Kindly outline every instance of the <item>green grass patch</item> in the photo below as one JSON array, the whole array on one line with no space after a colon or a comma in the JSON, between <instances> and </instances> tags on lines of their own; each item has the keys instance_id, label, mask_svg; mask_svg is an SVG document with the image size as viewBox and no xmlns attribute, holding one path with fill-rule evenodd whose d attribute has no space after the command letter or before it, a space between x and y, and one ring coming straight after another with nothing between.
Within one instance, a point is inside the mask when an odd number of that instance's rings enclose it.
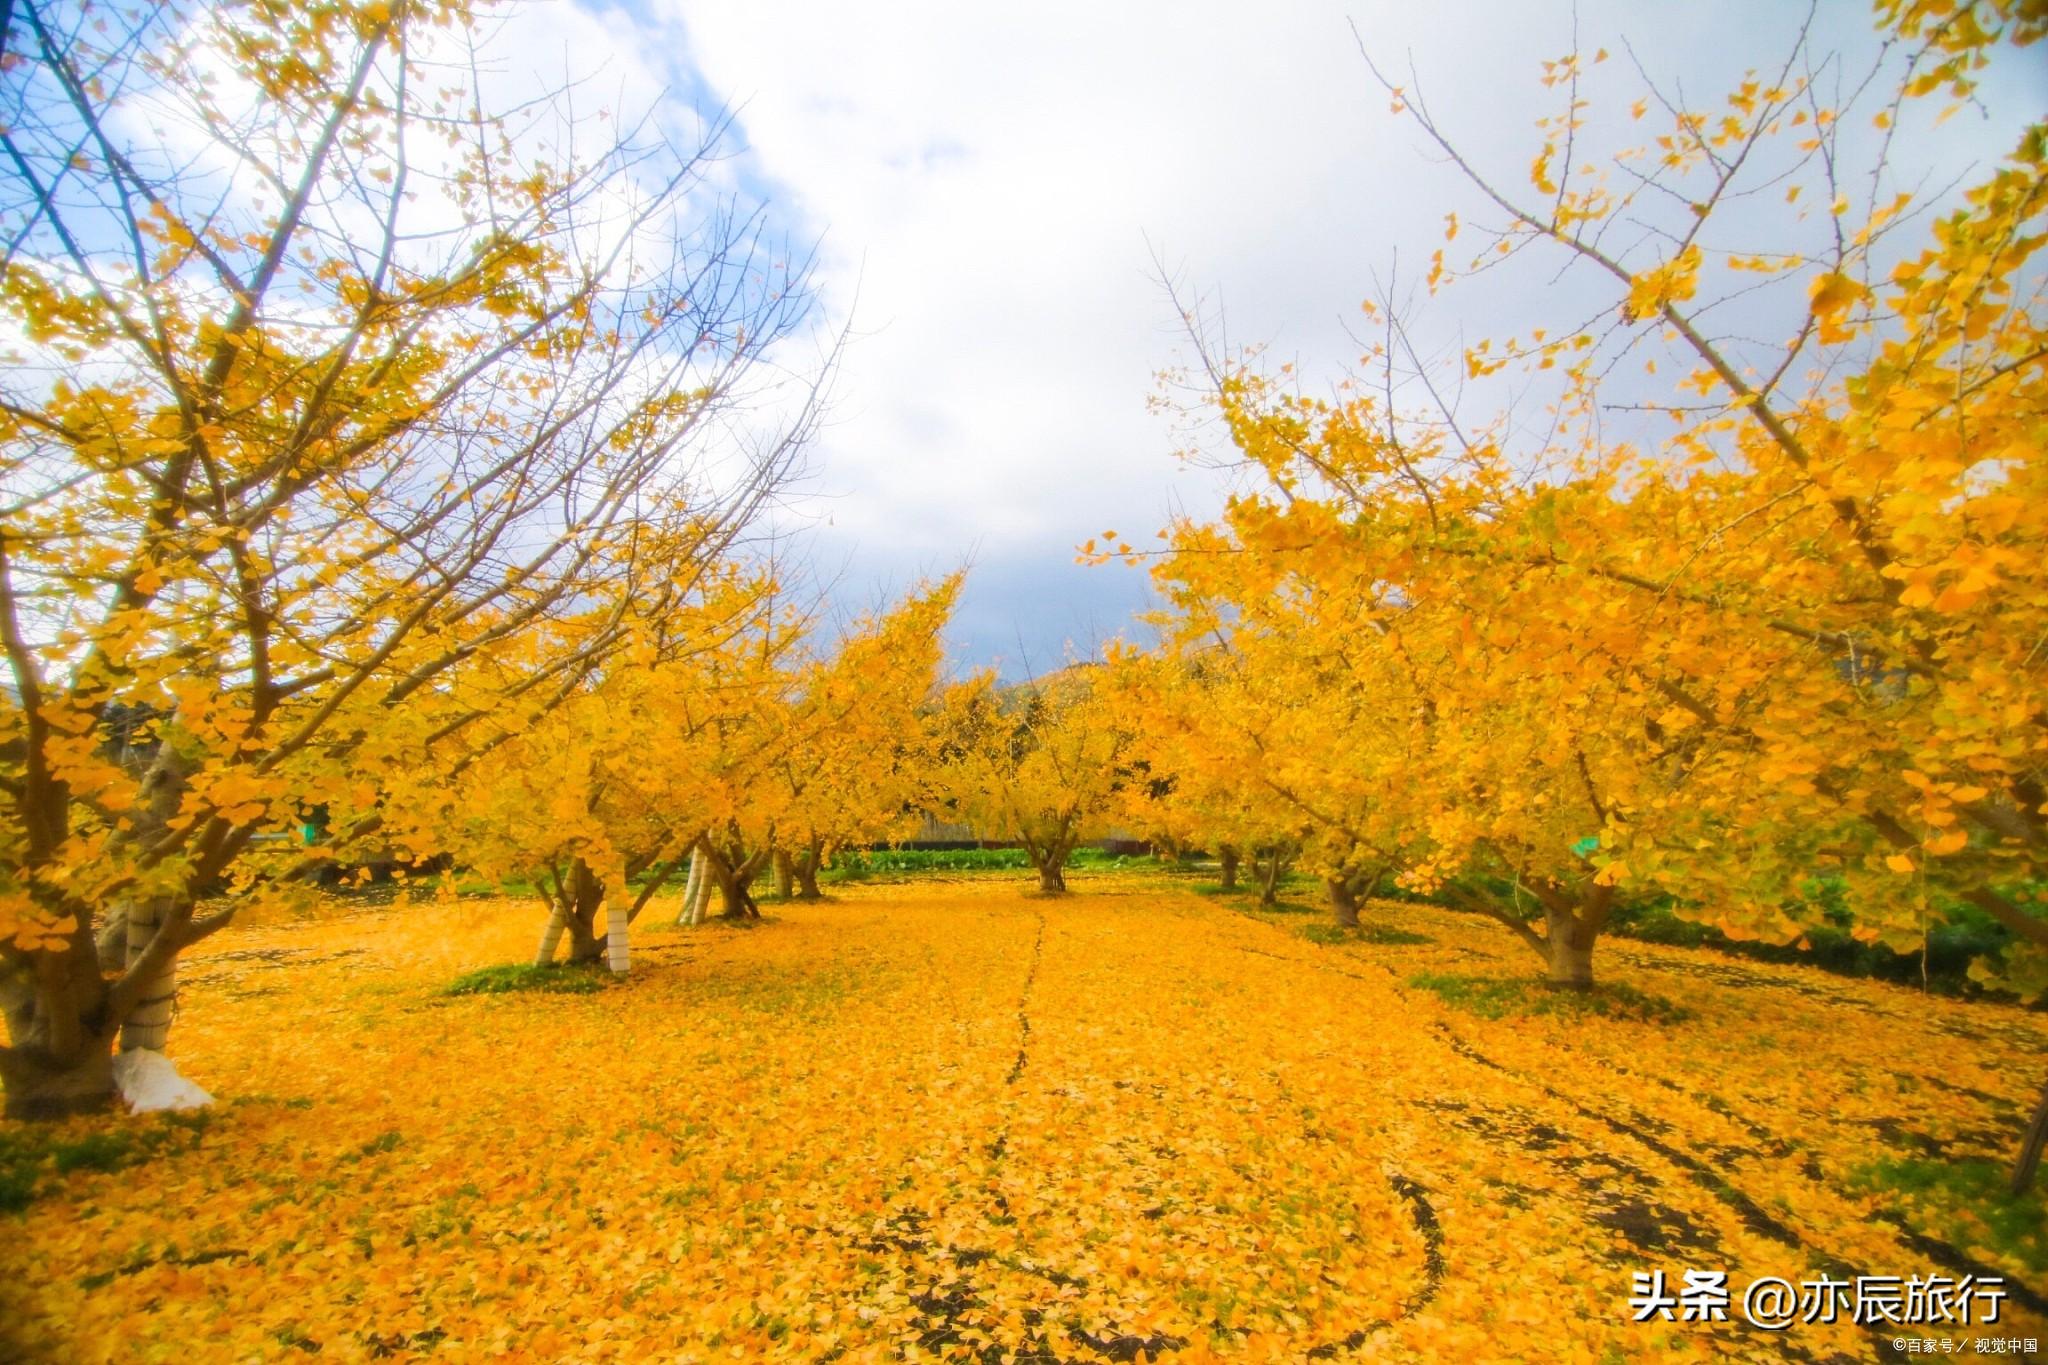
<instances>
[{"instance_id":1,"label":"green grass patch","mask_svg":"<svg viewBox=\"0 0 2048 1365\"><path fill-rule=\"evenodd\" d=\"M112 1172L143 1162L160 1153L178 1152L194 1144L213 1120L210 1112L166 1112L67 1138L35 1125L0 1131L0 1213L21 1211L55 1188L42 1179L47 1175L63 1176L78 1172Z\"/></svg>"},{"instance_id":2,"label":"green grass patch","mask_svg":"<svg viewBox=\"0 0 2048 1365\"><path fill-rule=\"evenodd\" d=\"M1691 1012L1666 1000L1623 983L1603 983L1588 991L1556 990L1540 980L1426 973L1409 978L1409 986L1433 992L1450 1005L1483 1018L1498 1019L1513 1016L1556 1015L1575 1017L1594 1015L1606 1018L1663 1024L1679 1023L1692 1017Z\"/></svg>"},{"instance_id":3,"label":"green grass patch","mask_svg":"<svg viewBox=\"0 0 2048 1365\"><path fill-rule=\"evenodd\" d=\"M26 1150L27 1144L17 1135L0 1135L0 1212L17 1212L28 1207L35 1199L38 1189L40 1154Z\"/></svg>"},{"instance_id":4,"label":"green grass patch","mask_svg":"<svg viewBox=\"0 0 2048 1365\"><path fill-rule=\"evenodd\" d=\"M1298 933L1309 941L1328 946L1349 943L1365 943L1388 946L1410 946L1430 943L1435 941L1429 936L1385 924L1366 922L1352 928L1326 922L1300 926Z\"/></svg>"},{"instance_id":5,"label":"green grass patch","mask_svg":"<svg viewBox=\"0 0 2048 1365\"><path fill-rule=\"evenodd\" d=\"M122 1129L104 1132L92 1133L74 1141L55 1143L51 1151L53 1165L61 1175L78 1170L110 1172L120 1169L136 1159L138 1145L135 1135Z\"/></svg>"},{"instance_id":6,"label":"green grass patch","mask_svg":"<svg viewBox=\"0 0 2048 1365\"><path fill-rule=\"evenodd\" d=\"M822 882L862 881L877 876L913 876L921 874L1021 872L1033 870L1029 857L1022 847L1004 848L847 850L834 855L830 865L819 875ZM1115 854L1093 846L1074 849L1065 865L1068 871L1118 871L1171 872L1188 870L1181 861L1146 855Z\"/></svg>"},{"instance_id":7,"label":"green grass patch","mask_svg":"<svg viewBox=\"0 0 2048 1365\"><path fill-rule=\"evenodd\" d=\"M858 879L878 874L907 874L941 872L1025 870L1032 866L1023 848L993 849L881 849L865 851L845 851L836 856L829 871L846 879Z\"/></svg>"},{"instance_id":8,"label":"green grass patch","mask_svg":"<svg viewBox=\"0 0 2048 1365\"><path fill-rule=\"evenodd\" d=\"M477 969L463 974L447 987L444 993L452 996L504 994L518 992L567 993L592 993L605 989L613 980L601 965L587 964L535 966L531 964L502 964Z\"/></svg>"},{"instance_id":9,"label":"green grass patch","mask_svg":"<svg viewBox=\"0 0 2048 1365\"><path fill-rule=\"evenodd\" d=\"M383 1154L394 1150L403 1144L402 1134L396 1130L388 1130L360 1145L353 1154L343 1159L352 1160L359 1160L365 1157Z\"/></svg>"},{"instance_id":10,"label":"green grass patch","mask_svg":"<svg viewBox=\"0 0 2048 1365\"><path fill-rule=\"evenodd\" d=\"M1884 1159L1859 1168L1850 1176L1850 1188L1863 1192L1878 1191L1907 1195L1919 1206L1923 1229L1961 1247L1979 1243L2015 1260L2034 1275L2048 1273L2048 1193L2038 1187L2020 1196L2009 1192L2010 1169L2004 1164L1983 1158L1947 1158L1901 1157Z\"/></svg>"},{"instance_id":11,"label":"green grass patch","mask_svg":"<svg viewBox=\"0 0 2048 1365\"><path fill-rule=\"evenodd\" d=\"M812 1017L828 1013L862 990L869 989L880 979L874 969L839 966L825 966L801 970L785 970L766 967L732 971L696 984L699 999L715 1000L736 1008L772 1015Z\"/></svg>"}]
</instances>

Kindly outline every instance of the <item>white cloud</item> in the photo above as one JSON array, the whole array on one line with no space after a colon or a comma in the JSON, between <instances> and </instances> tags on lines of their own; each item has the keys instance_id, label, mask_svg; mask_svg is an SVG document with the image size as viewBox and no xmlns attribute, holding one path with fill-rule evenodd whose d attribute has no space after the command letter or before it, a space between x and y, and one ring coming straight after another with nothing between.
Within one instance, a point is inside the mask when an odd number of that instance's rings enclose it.
<instances>
[{"instance_id":1,"label":"white cloud","mask_svg":"<svg viewBox=\"0 0 2048 1365\"><path fill-rule=\"evenodd\" d=\"M1028 612L1030 582L1045 583L1044 611L1010 631L976 627L965 650L1056 656L1060 640L1114 632L1132 596L1128 576L1092 590L1067 571L1075 544L1109 527L1146 536L1177 502L1201 510L1216 501L1217 478L1176 464L1174 428L1145 408L1158 369L1187 355L1169 305L1150 273L1147 238L1197 287L1221 294L1235 341L1261 340L1327 374L1357 353L1343 328L1397 246L1418 274L1450 208L1469 209L1472 197L1388 108L1357 52L1352 19L1377 56L1404 68L1411 54L1444 124L1518 184L1537 140L1530 123L1552 105L1536 63L1571 48L1573 14L1564 6L1293 3L1051 4L1026 8L927 3L828 6L788 0L666 0L661 21L685 32L688 60L711 90L738 103L752 168L775 185L784 213L827 232L823 284L842 315L858 289L861 338L848 354L809 509L831 522L818 538L823 559L848 556L856 580L945 567L972 548L1008 603ZM1704 94L1781 50L1804 9L1764 0L1738 6L1645 8L1612 0L1577 7L1586 47L1628 35L1650 69ZM1843 41L1869 42L1867 10L1847 5L1822 12Z\"/></svg>"}]
</instances>

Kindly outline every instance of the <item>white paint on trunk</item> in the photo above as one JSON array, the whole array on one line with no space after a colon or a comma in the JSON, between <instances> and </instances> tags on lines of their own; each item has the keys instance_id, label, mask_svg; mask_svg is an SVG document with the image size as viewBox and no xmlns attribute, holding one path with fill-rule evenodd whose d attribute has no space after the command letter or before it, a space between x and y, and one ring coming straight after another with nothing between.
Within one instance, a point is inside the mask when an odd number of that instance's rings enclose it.
<instances>
[{"instance_id":1,"label":"white paint on trunk","mask_svg":"<svg viewBox=\"0 0 2048 1365\"><path fill-rule=\"evenodd\" d=\"M610 901L603 907L607 922L606 951L607 966L614 974L623 976L628 972L630 959L629 930L629 919L625 907L617 901Z\"/></svg>"},{"instance_id":2,"label":"white paint on trunk","mask_svg":"<svg viewBox=\"0 0 2048 1365\"><path fill-rule=\"evenodd\" d=\"M692 850L690 868L675 923L682 926L691 922L688 917L697 898L704 878L703 857L701 850Z\"/></svg>"},{"instance_id":3,"label":"white paint on trunk","mask_svg":"<svg viewBox=\"0 0 2048 1365\"><path fill-rule=\"evenodd\" d=\"M176 1001L176 959L174 955L146 985L139 1003L123 1024L120 1041L122 1051L148 1050L161 1054L166 1045ZM127 906L126 967L133 968L143 954L172 908L168 898L152 897L132 902Z\"/></svg>"},{"instance_id":4,"label":"white paint on trunk","mask_svg":"<svg viewBox=\"0 0 2048 1365\"><path fill-rule=\"evenodd\" d=\"M172 1062L160 1052L152 1050L123 1051L113 1059L112 1068L116 1089L132 1111L137 1113L200 1108L212 1104L212 1096L180 1073Z\"/></svg>"},{"instance_id":5,"label":"white paint on trunk","mask_svg":"<svg viewBox=\"0 0 2048 1365\"><path fill-rule=\"evenodd\" d=\"M705 910L716 881L709 864L709 860L700 850L692 859L702 861L701 875L697 879L694 898L686 902L681 922L691 927L702 924Z\"/></svg>"},{"instance_id":6,"label":"white paint on trunk","mask_svg":"<svg viewBox=\"0 0 2048 1365\"><path fill-rule=\"evenodd\" d=\"M551 964L566 923L565 907L555 904L535 955L534 966L542 968Z\"/></svg>"}]
</instances>

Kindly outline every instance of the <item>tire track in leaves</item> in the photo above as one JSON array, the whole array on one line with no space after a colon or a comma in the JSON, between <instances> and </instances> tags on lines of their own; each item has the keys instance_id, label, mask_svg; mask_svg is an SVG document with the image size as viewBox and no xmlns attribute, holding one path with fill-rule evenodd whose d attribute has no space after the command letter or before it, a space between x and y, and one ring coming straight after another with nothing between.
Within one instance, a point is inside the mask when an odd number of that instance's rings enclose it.
<instances>
[{"instance_id":1,"label":"tire track in leaves","mask_svg":"<svg viewBox=\"0 0 2048 1365\"><path fill-rule=\"evenodd\" d=\"M1729 1209L1746 1231L1812 1258L1812 1268L1852 1280L1855 1275L1840 1259L1825 1255L1695 1153L1677 1147L1653 1130L1669 1127L1623 1103L1619 1116L1485 1055L1447 1023L1438 1022L1428 1032L1455 1055L1534 1090L1579 1116L1655 1153L1686 1176L1690 1183ZM1672 1243L1719 1255L1718 1241L1675 1209L1641 1200L1621 1203L1588 1219L1647 1251ZM1509 1141L1538 1151L1560 1143L1567 1135L1539 1122L1517 1131L1457 1103L1441 1103L1436 1107L1461 1111L1459 1124L1496 1142ZM1837 1354L1819 1358L1795 1342L1733 1316L1731 1325L1769 1341L1783 1359L1827 1365L1854 1359ZM1379 984L1378 978L1318 960L1242 947L1247 954L1274 958L1345 978ZM1602 1154L1613 1174L1653 1194L1663 1183L1642 1167ZM1789 1154L1797 1146L1751 1121L1735 1119L1751 1136ZM1891 1358L1891 1336L1868 1324L1862 1329L1876 1359ZM1372 967L1397 993L1406 994L1397 974L1376 962ZM1954 1259L1933 1258L1947 1269L1959 1269L1967 1258L1947 1247ZM1603 1190L1610 1181L1596 1176L1581 1179L1588 1191ZM2029 1305L2030 1291L2019 1285L2012 1301ZM1975 1273L1998 1275L1988 1267L1974 1266Z\"/></svg>"},{"instance_id":2,"label":"tire track in leaves","mask_svg":"<svg viewBox=\"0 0 2048 1365\"><path fill-rule=\"evenodd\" d=\"M1387 1171L1387 1183L1402 1203L1424 1246L1423 1276L1414 1291L1403 1301L1396 1315L1374 1319L1340 1338L1312 1347L1306 1354L1309 1359L1327 1359L1362 1347L1372 1336L1420 1313L1437 1297L1447 1276L1443 1229L1429 1196L1427 1186L1397 1171Z\"/></svg>"},{"instance_id":3,"label":"tire track in leaves","mask_svg":"<svg viewBox=\"0 0 2048 1365\"><path fill-rule=\"evenodd\" d=\"M1400 1201L1423 1244L1423 1272L1417 1287L1402 1303L1395 1314L1371 1320L1340 1337L1331 1338L1307 1350L1307 1359L1331 1359L1343 1352L1360 1349L1373 1335L1421 1312L1438 1296L1447 1274L1443 1230L1425 1185L1391 1168L1384 1172L1388 1185ZM1282 1102L1299 1113L1300 1107L1283 1080L1277 1075L1271 1079ZM1346 1240L1357 1241L1356 1232L1349 1234ZM1311 1128L1303 1128L1311 1136L1317 1135Z\"/></svg>"},{"instance_id":4,"label":"tire track in leaves","mask_svg":"<svg viewBox=\"0 0 2048 1365\"><path fill-rule=\"evenodd\" d=\"M1002 1340L976 1325L995 1316L995 1309L974 1270L988 1262L1040 1280L1058 1290L1086 1289L1085 1278L984 1248L937 1244L924 1213L910 1209L890 1219L879 1234L855 1243L858 1249L874 1253L944 1257L959 1273L955 1279L911 1297L917 1346L929 1352L964 1346L979 1365L1091 1365L1092 1361L1137 1362L1189 1345L1185 1338L1165 1333L1140 1333L1111 1327L1097 1333L1071 1325L1060 1342L1039 1309L1028 1308L1018 1315L1027 1331L1019 1340ZM1443 1229L1425 1184L1391 1168L1383 1175L1421 1242L1423 1263L1417 1284L1392 1316L1377 1318L1307 1349L1304 1357L1322 1361L1360 1348L1373 1336L1424 1310L1439 1295L1448 1273ZM1014 1112L1016 1090L1029 1068L1033 1035L1031 1007L1044 956L1048 919L1039 909L1034 938L1016 1009L1018 1048L1003 1082ZM1011 1151L1008 1119L985 1150L991 1165L991 1183ZM1008 1201L998 1188L989 1193L995 1223L1015 1222ZM1296 1109L1283 1080L1272 1078L1281 1103ZM1095 1355L1084 1358L1063 1354L1066 1345L1084 1347Z\"/></svg>"},{"instance_id":5,"label":"tire track in leaves","mask_svg":"<svg viewBox=\"0 0 2048 1365\"><path fill-rule=\"evenodd\" d=\"M1675 1147L1656 1131L1670 1127L1623 1103L1624 1117L1601 1109L1544 1081L1495 1062L1482 1054L1446 1023L1434 1030L1453 1052L1538 1090L1584 1117L1659 1154L1734 1213L1747 1230L1794 1250L1821 1255L1806 1239L1728 1180L1711 1163L1731 1155L1726 1149L1704 1153ZM1897 1210L1877 1210L1875 1218L1897 1232L1902 1244L1953 1274L2003 1281L2011 1303L2048 1316L2048 1295L2001 1269L1986 1264L1947 1241L1917 1229ZM1807 1146L1770 1128L1713 1096L1691 1091L1667 1078L1636 1071L1603 1058L1601 1065L1633 1081L1651 1083L1695 1101L1751 1135L1765 1155L1779 1160L1807 1150L1801 1173L1818 1184L1825 1179ZM1746 973L1741 967L1713 965L1707 974L1738 973L1763 985L1783 988L1833 1004L1848 1004L1888 1017L1901 1017L1827 988ZM1356 980L1373 979L1326 963L1247 948L1246 952L1292 962ZM2009 1104L1994 1096L1929 1077L1918 1078L1981 1100ZM1853 1278L1856 1273L1836 1257L1818 1260L1813 1268ZM1684 970L1638 954L1625 958L1634 964ZM1890 1338L1873 1328L1870 1333L1877 1348L1889 1358ZM1397 974L1377 963L1372 966L1399 991L1403 986ZM1941 1030L1962 1037L1954 1028Z\"/></svg>"},{"instance_id":6,"label":"tire track in leaves","mask_svg":"<svg viewBox=\"0 0 2048 1365\"><path fill-rule=\"evenodd\" d=\"M995 1315L974 1269L992 1260L1063 1290L1086 1287L1083 1279L1018 1258L1002 1257L990 1249L945 1245L935 1250L962 1273L948 1284L911 1297L917 1346L930 1352L967 1345L972 1359L982 1365L1093 1365L1090 1360L1066 1355L1046 1325L1043 1311L1031 1307L1018 1315L1027 1331L1021 1340L1005 1341L975 1327L974 1318ZM1069 1326L1066 1339L1114 1362L1133 1362L1187 1345L1183 1338L1161 1334L1144 1335L1113 1330L1098 1334ZM1016 1010L1019 1046L1002 1086L1013 1096L1029 1064L1032 1033L1030 1006L1043 959L1048 917L1038 909L1033 943ZM931 1254L935 1251L923 1214L911 1209L888 1220L884 1234L855 1245L872 1252L896 1251L913 1256ZM1008 1120L985 1150L991 1164L991 1181L1009 1155ZM1000 1190L991 1190L992 1222L1014 1223L1009 1203ZM975 1345L973 1336L988 1338Z\"/></svg>"},{"instance_id":7,"label":"tire track in leaves","mask_svg":"<svg viewBox=\"0 0 2048 1365\"><path fill-rule=\"evenodd\" d=\"M1709 1164L1714 1155L1682 1150L1646 1129L1657 1124L1628 1105L1620 1105L1626 1118L1607 1112L1550 1084L1487 1058L1446 1024L1438 1024L1435 1030L1455 1053L1534 1088L1580 1115L1654 1151L1731 1210L1748 1231L1817 1258L1812 1267L1832 1275L1854 1279L1859 1273L1838 1258L1825 1254L1728 1180ZM1978 1260L1948 1242L1915 1229L1903 1215L1894 1210L1878 1210L1874 1216L1899 1234L1901 1243L1944 1270L1976 1278L2002 1280L2011 1303L2048 1316L2048 1296L2012 1275ZM1747 1118L1734 1120L1760 1140L1771 1144L1773 1156L1799 1150L1799 1144ZM1884 1358L1889 1358L1891 1336L1874 1326L1868 1331ZM1810 1155L1802 1173L1818 1177ZM1618 1066L1611 1068L1633 1079L1645 1078Z\"/></svg>"}]
</instances>

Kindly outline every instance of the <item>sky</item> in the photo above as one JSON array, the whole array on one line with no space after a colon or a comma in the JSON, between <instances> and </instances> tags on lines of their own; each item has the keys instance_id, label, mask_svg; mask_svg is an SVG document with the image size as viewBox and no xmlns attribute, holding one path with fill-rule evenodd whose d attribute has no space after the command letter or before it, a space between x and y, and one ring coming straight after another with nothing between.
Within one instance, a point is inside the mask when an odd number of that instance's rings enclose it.
<instances>
[{"instance_id":1,"label":"sky","mask_svg":"<svg viewBox=\"0 0 2048 1365\"><path fill-rule=\"evenodd\" d=\"M972 570L948 643L955 670L991 665L1016 678L1089 654L1152 603L1142 570L1076 565L1076 546L1111 529L1140 544L1173 515L1212 513L1238 474L1175 458L1191 431L1153 408L1162 372L1193 358L1161 273L1227 319L1228 338L1329 375L1358 355L1358 304L1396 267L1419 274L1451 211L1471 212L1473 197L1373 83L1359 50L1414 72L1451 135L1505 180L1524 184L1536 117L1551 107L1538 62L1574 48L1628 50L1658 80L1714 93L1784 50L1805 8L1789 3L1383 3L1048 3L1025 7L906 3L834 5L777 0L637 0L631 9L567 0L533 51L559 35L581 69L596 61L626 84L705 111L725 103L737 111L729 187L765 197L793 240L819 242L823 315L853 328L807 479L777 516L837 603L860 607L966 563ZM2048 70L2036 61L2007 71L1929 146L1946 169L1990 164L2019 119L2040 114ZM1822 45L1871 46L1867 5L1821 0L1814 23ZM1605 69L1618 108L1636 80L1618 59ZM1501 318L1449 316L1438 327L1488 329Z\"/></svg>"}]
</instances>

